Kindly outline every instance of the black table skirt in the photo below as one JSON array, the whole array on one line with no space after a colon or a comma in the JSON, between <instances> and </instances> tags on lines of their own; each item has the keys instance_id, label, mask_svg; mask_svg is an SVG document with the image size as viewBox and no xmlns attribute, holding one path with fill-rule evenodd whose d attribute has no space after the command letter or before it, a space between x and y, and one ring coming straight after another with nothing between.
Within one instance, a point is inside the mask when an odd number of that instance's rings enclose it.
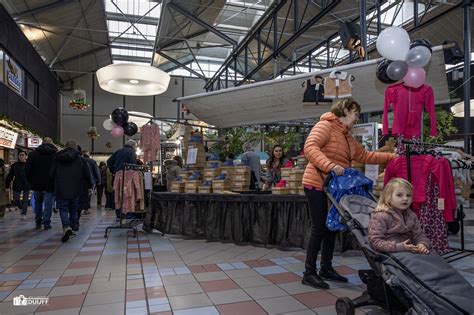
<instances>
[{"instance_id":1,"label":"black table skirt","mask_svg":"<svg viewBox=\"0 0 474 315\"><path fill-rule=\"evenodd\" d=\"M305 248L310 235L311 221L306 197L297 195L267 195L237 194L233 195L213 194L184 194L164 192L154 192L152 196L152 204L147 213L143 229L150 230L154 228L165 234L177 234L194 238L202 238L212 241L227 241L239 244L252 244L275 245L287 248Z\"/></svg>"}]
</instances>

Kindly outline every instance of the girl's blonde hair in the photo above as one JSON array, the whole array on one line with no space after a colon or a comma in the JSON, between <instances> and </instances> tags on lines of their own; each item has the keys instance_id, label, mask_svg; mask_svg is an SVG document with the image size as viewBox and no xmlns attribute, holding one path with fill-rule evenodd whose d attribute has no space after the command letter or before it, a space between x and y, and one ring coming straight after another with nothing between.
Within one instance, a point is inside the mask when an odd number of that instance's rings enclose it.
<instances>
[{"instance_id":1,"label":"girl's blonde hair","mask_svg":"<svg viewBox=\"0 0 474 315\"><path fill-rule=\"evenodd\" d=\"M391 197L393 193L397 188L401 187L405 188L411 195L413 192L413 187L411 183L404 179L400 178L395 178L390 180L384 188L381 194L375 211L391 211L392 206L391 205Z\"/></svg>"}]
</instances>

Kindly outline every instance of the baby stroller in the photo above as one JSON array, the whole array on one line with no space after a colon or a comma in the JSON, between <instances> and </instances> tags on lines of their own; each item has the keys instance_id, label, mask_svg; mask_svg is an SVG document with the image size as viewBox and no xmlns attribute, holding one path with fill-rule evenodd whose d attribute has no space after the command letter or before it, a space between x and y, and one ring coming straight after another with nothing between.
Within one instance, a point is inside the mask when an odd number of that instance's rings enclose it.
<instances>
[{"instance_id":1,"label":"baby stroller","mask_svg":"<svg viewBox=\"0 0 474 315\"><path fill-rule=\"evenodd\" d=\"M342 220L356 239L368 261L371 270L359 270L359 277L367 286L367 290L359 297L353 300L346 297L339 298L336 302L336 311L338 315L353 315L357 307L376 305L386 310L391 314L474 314L474 288L451 266L435 253L427 255L412 254L408 252L382 253L374 251L370 246L368 240L368 226L371 212L376 208L375 196L369 191L370 198L358 195L349 195L343 196L338 203L335 198L330 192L329 185L331 185L332 175L328 175L324 183L324 190L340 215Z\"/></svg>"}]
</instances>

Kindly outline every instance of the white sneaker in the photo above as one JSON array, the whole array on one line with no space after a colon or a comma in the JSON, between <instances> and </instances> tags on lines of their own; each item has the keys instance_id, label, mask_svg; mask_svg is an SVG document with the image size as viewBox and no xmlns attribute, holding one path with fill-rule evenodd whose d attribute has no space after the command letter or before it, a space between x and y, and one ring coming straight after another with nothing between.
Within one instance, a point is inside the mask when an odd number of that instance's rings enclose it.
<instances>
[{"instance_id":1,"label":"white sneaker","mask_svg":"<svg viewBox=\"0 0 474 315\"><path fill-rule=\"evenodd\" d=\"M21 220L25 220L27 217L27 216L23 214L20 216Z\"/></svg>"}]
</instances>

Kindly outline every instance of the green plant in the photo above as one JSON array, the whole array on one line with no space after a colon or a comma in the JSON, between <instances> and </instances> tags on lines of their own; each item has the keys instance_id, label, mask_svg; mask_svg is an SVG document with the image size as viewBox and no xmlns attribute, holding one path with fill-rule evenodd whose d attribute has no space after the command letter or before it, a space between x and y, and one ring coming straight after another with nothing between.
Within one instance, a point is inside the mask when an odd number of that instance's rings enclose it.
<instances>
[{"instance_id":1,"label":"green plant","mask_svg":"<svg viewBox=\"0 0 474 315\"><path fill-rule=\"evenodd\" d=\"M232 153L235 157L243 152L242 146L245 142L249 142L256 145L260 139L260 134L253 132L247 132L247 128L241 127L235 127L231 128L225 128L220 130L218 138L215 140L219 141L208 150L215 155L218 155L221 160L224 160L227 155Z\"/></svg>"},{"instance_id":2,"label":"green plant","mask_svg":"<svg viewBox=\"0 0 474 315\"><path fill-rule=\"evenodd\" d=\"M430 119L428 115L424 114L423 125L423 138L424 142L431 143L441 143L445 142L445 137L453 134L457 132L457 127L453 126L454 116L452 113L442 109L438 109L436 112L436 119L437 123L438 135L434 137L430 135Z\"/></svg>"}]
</instances>

